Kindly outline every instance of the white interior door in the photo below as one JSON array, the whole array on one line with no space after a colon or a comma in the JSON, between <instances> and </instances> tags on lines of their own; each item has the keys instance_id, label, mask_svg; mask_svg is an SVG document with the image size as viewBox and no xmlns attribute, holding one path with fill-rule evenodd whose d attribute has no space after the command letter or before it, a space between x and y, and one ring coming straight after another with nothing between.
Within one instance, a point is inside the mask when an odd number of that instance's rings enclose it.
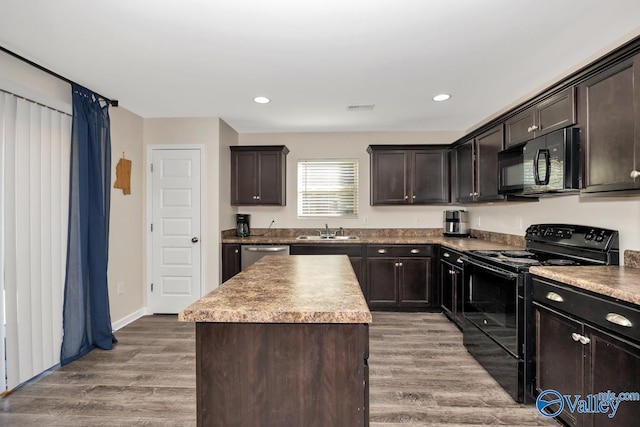
<instances>
[{"instance_id":1,"label":"white interior door","mask_svg":"<svg viewBox=\"0 0 640 427\"><path fill-rule=\"evenodd\" d=\"M149 309L154 313L177 313L202 296L201 273L201 151L197 149L153 149L152 157L152 283L149 295Z\"/></svg>"}]
</instances>

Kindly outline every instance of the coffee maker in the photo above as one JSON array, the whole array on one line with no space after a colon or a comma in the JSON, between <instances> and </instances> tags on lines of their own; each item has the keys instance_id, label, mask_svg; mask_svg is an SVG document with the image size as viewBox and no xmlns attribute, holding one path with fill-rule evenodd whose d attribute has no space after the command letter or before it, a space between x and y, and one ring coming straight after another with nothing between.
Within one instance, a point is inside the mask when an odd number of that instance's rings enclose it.
<instances>
[{"instance_id":1,"label":"coffee maker","mask_svg":"<svg viewBox=\"0 0 640 427\"><path fill-rule=\"evenodd\" d=\"M241 237L248 237L250 234L250 214L236 214L236 236Z\"/></svg>"},{"instance_id":2,"label":"coffee maker","mask_svg":"<svg viewBox=\"0 0 640 427\"><path fill-rule=\"evenodd\" d=\"M469 236L468 221L468 212L463 210L445 210L443 217L443 234L447 236Z\"/></svg>"}]
</instances>

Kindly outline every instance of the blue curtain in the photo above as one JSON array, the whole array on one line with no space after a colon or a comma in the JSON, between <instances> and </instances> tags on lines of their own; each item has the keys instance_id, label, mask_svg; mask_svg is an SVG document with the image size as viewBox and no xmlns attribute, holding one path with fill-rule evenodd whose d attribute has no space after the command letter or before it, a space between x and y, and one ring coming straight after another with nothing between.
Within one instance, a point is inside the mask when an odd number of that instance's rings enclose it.
<instances>
[{"instance_id":1,"label":"blue curtain","mask_svg":"<svg viewBox=\"0 0 640 427\"><path fill-rule=\"evenodd\" d=\"M107 104L102 106L96 94L81 86L72 83L73 116L72 127L68 244L63 315L63 340L61 352L61 364L65 365L83 356L95 348L112 349L115 338L112 333L109 309L107 274L110 198L111 161L110 122Z\"/></svg>"}]
</instances>

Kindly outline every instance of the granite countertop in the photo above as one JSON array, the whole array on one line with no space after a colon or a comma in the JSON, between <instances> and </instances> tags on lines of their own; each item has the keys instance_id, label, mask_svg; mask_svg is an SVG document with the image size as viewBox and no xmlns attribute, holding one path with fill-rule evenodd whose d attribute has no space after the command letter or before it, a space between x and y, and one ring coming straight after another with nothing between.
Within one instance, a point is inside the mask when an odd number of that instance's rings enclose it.
<instances>
[{"instance_id":1,"label":"granite countertop","mask_svg":"<svg viewBox=\"0 0 640 427\"><path fill-rule=\"evenodd\" d=\"M640 305L640 269L621 266L573 266L553 267L535 266L530 268L530 273L539 276L550 279L630 303Z\"/></svg>"},{"instance_id":2,"label":"granite countertop","mask_svg":"<svg viewBox=\"0 0 640 427\"><path fill-rule=\"evenodd\" d=\"M222 239L222 243L233 243L245 245L260 244L281 244L285 245L298 244L315 245L356 244L439 244L451 249L460 251L475 250L509 250L522 249L523 245L516 244L518 242L503 243L481 239L471 238L445 237L447 236L366 236L360 237L356 240L335 240L331 239L315 240L298 240L294 237L264 236L254 236L242 238L238 237L228 237Z\"/></svg>"},{"instance_id":3,"label":"granite countertop","mask_svg":"<svg viewBox=\"0 0 640 427\"><path fill-rule=\"evenodd\" d=\"M323 256L306 255L284 257L266 256L254 264L248 269L238 274L179 313L179 320L197 322L270 323L371 323L372 317L350 262L346 255L327 255Z\"/></svg>"}]
</instances>

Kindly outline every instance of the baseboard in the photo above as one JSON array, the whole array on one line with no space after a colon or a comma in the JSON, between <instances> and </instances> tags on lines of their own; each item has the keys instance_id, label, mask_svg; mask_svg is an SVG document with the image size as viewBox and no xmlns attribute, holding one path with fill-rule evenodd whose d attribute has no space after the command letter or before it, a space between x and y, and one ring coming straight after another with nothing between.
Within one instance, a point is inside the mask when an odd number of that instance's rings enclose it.
<instances>
[{"instance_id":1,"label":"baseboard","mask_svg":"<svg viewBox=\"0 0 640 427\"><path fill-rule=\"evenodd\" d=\"M120 329L138 319L148 314L150 314L146 308L142 308L122 318L115 322L112 322L112 331L116 331Z\"/></svg>"}]
</instances>

